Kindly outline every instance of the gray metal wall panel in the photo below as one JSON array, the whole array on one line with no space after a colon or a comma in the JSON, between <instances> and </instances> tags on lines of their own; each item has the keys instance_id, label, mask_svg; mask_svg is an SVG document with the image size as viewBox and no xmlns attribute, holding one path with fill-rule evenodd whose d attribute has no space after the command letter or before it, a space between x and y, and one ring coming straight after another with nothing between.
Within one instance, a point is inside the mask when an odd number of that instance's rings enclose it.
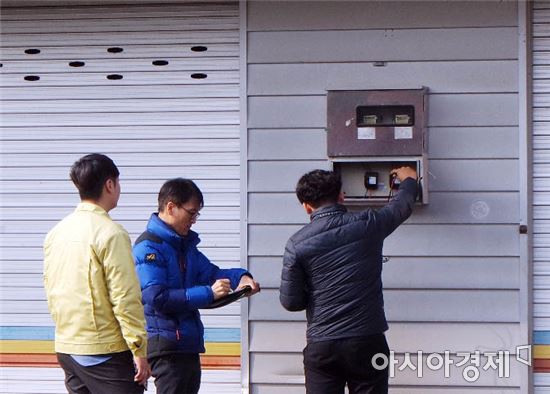
<instances>
[{"instance_id":1,"label":"gray metal wall panel","mask_svg":"<svg viewBox=\"0 0 550 394\"><path fill-rule=\"evenodd\" d=\"M326 129L250 129L248 132L248 141L249 147L248 160L325 160L327 149L326 142Z\"/></svg>"},{"instance_id":2,"label":"gray metal wall panel","mask_svg":"<svg viewBox=\"0 0 550 394\"><path fill-rule=\"evenodd\" d=\"M515 59L517 55L517 27L500 27L496 28L415 29L375 30L352 30L269 32L250 32L248 36L248 59L250 63L342 62L386 61L463 60Z\"/></svg>"},{"instance_id":3,"label":"gray metal wall panel","mask_svg":"<svg viewBox=\"0 0 550 394\"><path fill-rule=\"evenodd\" d=\"M518 160L438 160L434 159L430 161L430 190L437 191L454 191L458 192L469 191L518 191ZM504 171L502 178L495 177L499 171ZM463 176L468 173L470 176Z\"/></svg>"},{"instance_id":4,"label":"gray metal wall panel","mask_svg":"<svg viewBox=\"0 0 550 394\"><path fill-rule=\"evenodd\" d=\"M428 131L429 135L429 156L433 159L485 159L489 158L495 159L518 158L518 147L516 142L518 131L516 127L430 127ZM326 158L327 153L326 140L326 131L322 129L250 129L249 134L249 160L318 160ZM550 136L539 142L550 145ZM495 144L496 140L500 144Z\"/></svg>"},{"instance_id":5,"label":"gray metal wall panel","mask_svg":"<svg viewBox=\"0 0 550 394\"><path fill-rule=\"evenodd\" d=\"M486 225L480 224L472 225L423 225L405 224L397 229L391 236L386 239L384 246L384 253L391 256L504 256L518 256L518 248L517 225ZM284 251L284 247L289 237L302 227L298 225L249 225L249 256L281 256ZM420 238L418 234L424 235Z\"/></svg>"},{"instance_id":6,"label":"gray metal wall panel","mask_svg":"<svg viewBox=\"0 0 550 394\"><path fill-rule=\"evenodd\" d=\"M435 192L430 194L430 205L418 207L408 220L410 224L421 223L458 224L474 223L497 224L516 223L519 219L516 209L518 202L518 193L513 192L507 193L498 192L493 193L467 192L459 193ZM299 203L294 193L259 193L250 195L249 202L249 224L306 224L310 219L303 208ZM266 205L276 212L280 212L275 219L270 211L265 210Z\"/></svg>"},{"instance_id":7,"label":"gray metal wall panel","mask_svg":"<svg viewBox=\"0 0 550 394\"><path fill-rule=\"evenodd\" d=\"M248 245L249 267L263 283L265 291L249 302L252 333L260 325L264 330L260 336L252 339L251 369L252 393L302 392L303 375L299 352L304 343L303 322L290 322L298 318L280 308L277 297L282 255L287 238L309 220L292 192L300 175L313 168L326 168L326 90L418 88L425 85L430 89L429 104L430 205L418 209L410 219L387 240L383 253L390 257L383 274L390 326L400 325L390 343L413 351L429 346L431 329L440 333L450 326L457 334L430 344L442 352L445 344L454 349L490 344L514 347L522 334L519 322L519 239L516 228L519 220L518 137L518 77L517 4L448 2L370 2L368 7L358 2L305 2L249 2L248 27ZM421 379L406 374L391 381L395 393L435 392L520 393L518 370L510 381L485 376L484 388L465 387L460 380ZM542 178L539 187L550 190L550 182ZM295 354L271 358L282 349ZM550 127L539 126L540 135L550 134ZM381 67L373 67L374 62L383 62ZM485 325L492 320L502 323Z\"/></svg>"},{"instance_id":8,"label":"gray metal wall panel","mask_svg":"<svg viewBox=\"0 0 550 394\"><path fill-rule=\"evenodd\" d=\"M276 384L278 385L266 384L253 384L250 393L253 394L305 394L305 389L304 385Z\"/></svg>"},{"instance_id":9,"label":"gray metal wall panel","mask_svg":"<svg viewBox=\"0 0 550 394\"><path fill-rule=\"evenodd\" d=\"M458 192L471 191L518 191L518 179L517 160L504 159L500 160L440 160L432 159L430 163L430 191L454 191ZM250 161L249 166L249 192L291 192L295 190L295 186L300 176L306 172L317 168L326 169L330 167L329 161Z\"/></svg>"},{"instance_id":10,"label":"gray metal wall panel","mask_svg":"<svg viewBox=\"0 0 550 394\"><path fill-rule=\"evenodd\" d=\"M289 384L304 384L304 379L302 374L303 366L301 353L286 354L264 353L254 353L251 357L251 365L252 369L251 380L256 383ZM437 386L441 391L442 387L463 386L465 381L462 376L463 367L451 367L451 373L449 378L444 378L442 370L433 371L425 369L422 379L417 378L417 372L406 368L389 381L391 385L424 386ZM523 366L511 359L510 372L510 379L498 379L496 370L489 370L482 374L476 382L470 383L466 387L507 387L518 388L520 384L519 375L519 370ZM396 359L402 364L403 356L396 355ZM416 364L416 356L411 356L411 360ZM422 362L426 365L426 359ZM459 357L456 361L460 361Z\"/></svg>"},{"instance_id":11,"label":"gray metal wall panel","mask_svg":"<svg viewBox=\"0 0 550 394\"><path fill-rule=\"evenodd\" d=\"M484 126L517 126L518 120L516 94L462 94L456 95L443 94L429 96L429 113L428 126ZM326 96L278 96L276 97L249 97L249 104L250 113L248 127L253 128L326 128Z\"/></svg>"},{"instance_id":12,"label":"gray metal wall panel","mask_svg":"<svg viewBox=\"0 0 550 394\"><path fill-rule=\"evenodd\" d=\"M305 389L303 385L292 385L281 383L276 385L270 384L255 384L252 389L251 394L305 394ZM520 390L516 388L497 388L499 389L465 387L456 388L448 387L444 389L444 394L521 394ZM441 387L437 387L431 388L426 386L424 387L418 388L407 386L402 388L396 387L390 387L389 394L442 394ZM550 391L535 391L535 394L548 394Z\"/></svg>"},{"instance_id":13,"label":"gray metal wall panel","mask_svg":"<svg viewBox=\"0 0 550 394\"><path fill-rule=\"evenodd\" d=\"M384 294L384 307L388 321L411 322L419 321L426 322L514 322L518 320L519 305L518 300L518 292L514 290L470 290L466 292L461 290L418 290L407 289L401 290L385 289ZM278 302L279 294L277 290L267 289L250 300L250 320L277 321L305 321L305 312L287 312Z\"/></svg>"},{"instance_id":14,"label":"gray metal wall panel","mask_svg":"<svg viewBox=\"0 0 550 394\"><path fill-rule=\"evenodd\" d=\"M460 61L438 62L428 61L406 62L387 62L384 67L375 66L371 63L316 63L282 64L250 64L248 79L250 86L249 95L258 95L324 94L325 90L338 89L352 90L380 88L387 89L419 88L419 81L430 88L430 93L463 93L507 91L512 92L517 91L517 77L513 71L517 68L517 60L496 60L492 61Z\"/></svg>"},{"instance_id":15,"label":"gray metal wall panel","mask_svg":"<svg viewBox=\"0 0 550 394\"><path fill-rule=\"evenodd\" d=\"M329 169L330 165L327 160L322 161L280 161L276 162L260 161L250 161L248 169L249 175L248 188L249 192L286 192L293 191L300 176L308 171L316 169Z\"/></svg>"},{"instance_id":16,"label":"gray metal wall panel","mask_svg":"<svg viewBox=\"0 0 550 394\"><path fill-rule=\"evenodd\" d=\"M306 2L286 1L269 2L253 1L248 4L249 26L248 31L307 30L316 30L393 28L397 29L410 28L434 28L508 26L517 26L517 8L515 2L481 2L477 3L457 1L416 1L412 3L408 1L395 1L394 6L389 7L382 2L370 2L367 7L362 2L350 1L310 1Z\"/></svg>"},{"instance_id":17,"label":"gray metal wall panel","mask_svg":"<svg viewBox=\"0 0 550 394\"><path fill-rule=\"evenodd\" d=\"M507 350L514 352L519 339L517 335L518 328L517 324L503 323L464 323L460 325L445 323L416 323L394 322L391 326L386 335L393 351L397 353L411 352L416 354L418 347L427 352L437 352L444 349L454 352L464 352L472 347L472 337L476 341L475 346L481 351L490 351ZM306 328L305 322L273 322L259 321L251 324L251 352L264 352L291 353L305 347L306 343L304 332ZM410 337L415 337L416 343L411 343Z\"/></svg>"},{"instance_id":18,"label":"gray metal wall panel","mask_svg":"<svg viewBox=\"0 0 550 394\"><path fill-rule=\"evenodd\" d=\"M384 288L391 289L398 289L402 288L415 289L516 289L519 285L519 270L517 257L405 257L385 256L390 259L384 264L382 276ZM262 284L262 288L269 288L278 289L280 285L280 277L272 272L280 273L282 266L282 257L251 256L249 263L250 269ZM539 272L548 274L550 270L550 263L546 266L540 266Z\"/></svg>"}]
</instances>

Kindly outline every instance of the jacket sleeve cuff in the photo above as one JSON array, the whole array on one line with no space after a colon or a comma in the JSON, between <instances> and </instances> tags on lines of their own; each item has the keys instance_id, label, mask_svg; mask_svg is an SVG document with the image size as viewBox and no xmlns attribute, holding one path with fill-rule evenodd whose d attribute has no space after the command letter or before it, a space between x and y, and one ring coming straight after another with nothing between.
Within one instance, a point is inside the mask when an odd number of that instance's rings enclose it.
<instances>
[{"instance_id":1,"label":"jacket sleeve cuff","mask_svg":"<svg viewBox=\"0 0 550 394\"><path fill-rule=\"evenodd\" d=\"M234 268L236 269L233 269L233 275L230 275L231 287L234 291L239 285L240 281L243 276L248 276L253 279L253 277L251 273L243 269L238 268Z\"/></svg>"},{"instance_id":2,"label":"jacket sleeve cuff","mask_svg":"<svg viewBox=\"0 0 550 394\"><path fill-rule=\"evenodd\" d=\"M147 357L147 342L148 341L144 340L139 347L135 347L130 349L134 357L138 357L145 358Z\"/></svg>"},{"instance_id":3,"label":"jacket sleeve cuff","mask_svg":"<svg viewBox=\"0 0 550 394\"><path fill-rule=\"evenodd\" d=\"M188 288L186 292L186 296L188 304L190 308L198 309L207 306L213 302L213 294L212 290L210 286L195 286L197 287Z\"/></svg>"},{"instance_id":4,"label":"jacket sleeve cuff","mask_svg":"<svg viewBox=\"0 0 550 394\"><path fill-rule=\"evenodd\" d=\"M418 184L416 180L412 178L409 177L404 180L399 186L400 190L404 189L414 196L415 200L417 195L418 189Z\"/></svg>"}]
</instances>

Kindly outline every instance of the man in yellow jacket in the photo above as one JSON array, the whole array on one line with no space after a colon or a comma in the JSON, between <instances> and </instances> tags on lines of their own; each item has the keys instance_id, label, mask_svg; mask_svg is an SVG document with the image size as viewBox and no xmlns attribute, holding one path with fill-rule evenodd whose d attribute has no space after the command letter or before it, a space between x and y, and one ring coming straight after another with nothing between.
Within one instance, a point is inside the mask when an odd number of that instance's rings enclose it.
<instances>
[{"instance_id":1,"label":"man in yellow jacket","mask_svg":"<svg viewBox=\"0 0 550 394\"><path fill-rule=\"evenodd\" d=\"M109 217L108 212L116 207L120 195L119 172L112 160L106 156L98 154L90 154L76 161L70 171L71 179L79 191L81 202L74 211L55 226L47 235L44 245L44 282L49 309L55 324L55 349L59 363L64 370L66 387L70 394L125 394L142 393L151 372L146 357L147 345L144 316L139 282L135 273L130 241L127 231Z\"/></svg>"}]
</instances>

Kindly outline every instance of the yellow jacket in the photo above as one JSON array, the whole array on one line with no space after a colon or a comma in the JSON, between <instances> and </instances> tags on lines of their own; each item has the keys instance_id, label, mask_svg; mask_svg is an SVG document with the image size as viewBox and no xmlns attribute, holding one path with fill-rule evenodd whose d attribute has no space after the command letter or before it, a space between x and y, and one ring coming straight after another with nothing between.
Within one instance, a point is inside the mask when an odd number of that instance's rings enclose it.
<instances>
[{"instance_id":1,"label":"yellow jacket","mask_svg":"<svg viewBox=\"0 0 550 394\"><path fill-rule=\"evenodd\" d=\"M44 282L49 309L55 323L55 350L59 353L89 355L115 353L130 350L136 356L145 357L147 344L143 307L141 301L141 292L134 266L129 236L123 227L113 221L104 209L91 203L80 203L74 211L55 226L47 235L44 245Z\"/></svg>"}]
</instances>

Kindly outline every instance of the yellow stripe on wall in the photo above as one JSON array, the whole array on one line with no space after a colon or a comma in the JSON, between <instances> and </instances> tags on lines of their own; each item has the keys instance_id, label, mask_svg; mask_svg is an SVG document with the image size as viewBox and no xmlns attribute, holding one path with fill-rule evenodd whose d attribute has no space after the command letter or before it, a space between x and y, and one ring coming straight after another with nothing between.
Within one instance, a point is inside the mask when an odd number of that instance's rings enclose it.
<instances>
[{"instance_id":1,"label":"yellow stripe on wall","mask_svg":"<svg viewBox=\"0 0 550 394\"><path fill-rule=\"evenodd\" d=\"M13 340L4 340L0 342L0 353L31 353L33 354L38 353L55 353L53 341L35 341Z\"/></svg>"},{"instance_id":2,"label":"yellow stripe on wall","mask_svg":"<svg viewBox=\"0 0 550 394\"><path fill-rule=\"evenodd\" d=\"M241 352L241 348L240 343L229 342L227 343L217 342L205 343L206 353L204 354L211 356L240 356Z\"/></svg>"},{"instance_id":3,"label":"yellow stripe on wall","mask_svg":"<svg viewBox=\"0 0 550 394\"><path fill-rule=\"evenodd\" d=\"M0 353L30 353L35 354L40 353L44 354L55 353L53 341L35 341L13 340L4 340L0 342ZM240 356L241 350L240 343L232 342L214 342L205 344L206 350L206 355L213 356Z\"/></svg>"},{"instance_id":4,"label":"yellow stripe on wall","mask_svg":"<svg viewBox=\"0 0 550 394\"><path fill-rule=\"evenodd\" d=\"M550 345L534 345L533 348L533 357L536 358L542 359L546 359L550 358Z\"/></svg>"}]
</instances>

